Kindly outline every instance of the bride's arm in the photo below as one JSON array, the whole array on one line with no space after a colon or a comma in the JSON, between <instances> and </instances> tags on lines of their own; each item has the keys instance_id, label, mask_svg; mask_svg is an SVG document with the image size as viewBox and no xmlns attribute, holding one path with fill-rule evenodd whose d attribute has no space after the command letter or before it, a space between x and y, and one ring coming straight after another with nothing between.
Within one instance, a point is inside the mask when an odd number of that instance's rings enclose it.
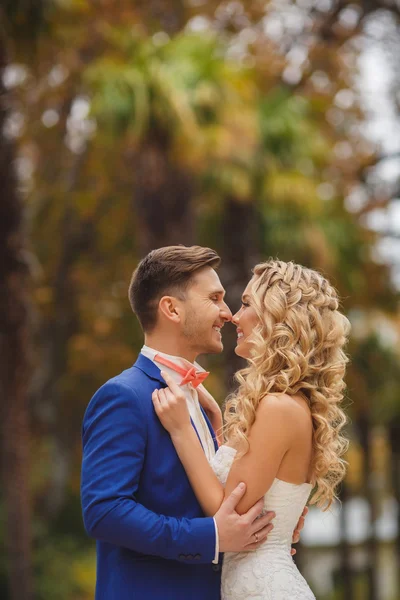
<instances>
[{"instance_id":1,"label":"bride's arm","mask_svg":"<svg viewBox=\"0 0 400 600\"><path fill-rule=\"evenodd\" d=\"M152 397L155 410L161 422L170 434L172 441L190 482L194 492L205 514L209 516L214 516L220 507L224 499L224 489L214 473L207 459L191 422L184 394L177 384L166 373L162 372L163 377L169 387L154 391Z\"/></svg>"},{"instance_id":2,"label":"bride's arm","mask_svg":"<svg viewBox=\"0 0 400 600\"><path fill-rule=\"evenodd\" d=\"M246 493L239 503L236 509L239 514L244 514L253 503L263 497L269 490L278 474L280 466L286 454L293 445L294 440L305 439L306 435L303 423L299 422L298 413L293 402L288 397L269 395L261 399L257 408L255 420L248 436L249 447L247 453L239 459L235 460L229 473L225 489L225 495L229 494L235 486L235 481L244 481L246 485Z\"/></svg>"},{"instance_id":3,"label":"bride's arm","mask_svg":"<svg viewBox=\"0 0 400 600\"><path fill-rule=\"evenodd\" d=\"M266 396L261 400L257 409L255 420L248 437L249 445L248 453L233 462L225 489L220 483L208 462L192 425L183 392L179 387L166 373L161 372L169 387L153 392L153 402L155 410L163 425L169 432L179 457L184 467L196 496L206 515L214 515L224 500L239 482L246 482L246 492L236 509L239 514L243 514L261 498L266 494L276 477L283 459L290 447L294 438L298 435L299 424L297 420L297 413L293 414L293 404L275 396Z\"/></svg>"},{"instance_id":4,"label":"bride's arm","mask_svg":"<svg viewBox=\"0 0 400 600\"><path fill-rule=\"evenodd\" d=\"M224 499L224 488L214 473L210 465L202 448L193 426L189 423L187 429L171 434L171 438L180 459L185 470L193 490L206 516L214 516L220 507Z\"/></svg>"}]
</instances>

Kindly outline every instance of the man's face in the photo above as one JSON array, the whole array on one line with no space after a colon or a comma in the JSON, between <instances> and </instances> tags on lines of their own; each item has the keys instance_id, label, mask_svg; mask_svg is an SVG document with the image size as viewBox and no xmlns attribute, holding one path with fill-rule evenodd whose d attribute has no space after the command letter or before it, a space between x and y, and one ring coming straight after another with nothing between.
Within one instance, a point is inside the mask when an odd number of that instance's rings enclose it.
<instances>
[{"instance_id":1,"label":"man's face","mask_svg":"<svg viewBox=\"0 0 400 600\"><path fill-rule=\"evenodd\" d=\"M182 324L182 333L189 346L197 355L207 353L220 353L223 349L221 329L225 323L231 320L232 315L230 310L224 301L225 291L215 270L210 267L206 267L195 274L193 282L186 292L186 298L183 304L184 308L184 316Z\"/></svg>"}]
</instances>

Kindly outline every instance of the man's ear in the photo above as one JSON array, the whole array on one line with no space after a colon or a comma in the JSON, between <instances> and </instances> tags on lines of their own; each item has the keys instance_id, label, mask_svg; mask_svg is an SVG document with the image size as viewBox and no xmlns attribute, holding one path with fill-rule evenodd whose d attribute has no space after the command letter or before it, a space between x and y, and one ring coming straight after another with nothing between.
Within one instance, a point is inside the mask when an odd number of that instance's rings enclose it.
<instances>
[{"instance_id":1,"label":"man's ear","mask_svg":"<svg viewBox=\"0 0 400 600\"><path fill-rule=\"evenodd\" d=\"M181 319L181 309L178 299L172 296L163 296L159 302L159 309L165 318L176 323L180 323Z\"/></svg>"}]
</instances>

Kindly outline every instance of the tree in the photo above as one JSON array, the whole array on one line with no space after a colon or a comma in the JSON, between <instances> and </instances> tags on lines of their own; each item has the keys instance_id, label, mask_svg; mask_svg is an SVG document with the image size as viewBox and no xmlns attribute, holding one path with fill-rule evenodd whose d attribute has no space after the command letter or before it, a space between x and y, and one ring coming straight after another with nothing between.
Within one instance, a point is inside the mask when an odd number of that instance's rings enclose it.
<instances>
[{"instance_id":1,"label":"tree","mask_svg":"<svg viewBox=\"0 0 400 600\"><path fill-rule=\"evenodd\" d=\"M28 17L31 32L37 32L41 24L43 9L40 2L6 3L0 11L0 186L2 190L0 209L0 354L1 358L0 391L2 397L1 426L2 430L1 456L7 525L6 542L9 564L9 591L11 600L30 600L33 596L31 554L31 519L29 407L28 395L31 372L30 290L29 255L25 223L24 206L19 192L17 175L15 169L16 150L13 141L7 135L5 126L10 115L11 98L4 85L4 73L10 61L10 42L8 36L10 31L22 32L14 29L19 22L25 34Z\"/></svg>"},{"instance_id":2,"label":"tree","mask_svg":"<svg viewBox=\"0 0 400 600\"><path fill-rule=\"evenodd\" d=\"M148 39L120 29L108 32L114 56L99 57L86 74L93 103L92 110L101 125L106 126L118 136L125 136L125 158L132 172L133 194L133 205L137 221L137 233L139 240L139 251L141 255L153 248L175 243L192 244L195 238L196 216L194 207L201 159L205 156L205 132L215 124L228 96L234 93L235 75L223 58L216 58L219 48L214 36L201 36L181 33L169 42L167 37Z\"/></svg>"}]
</instances>

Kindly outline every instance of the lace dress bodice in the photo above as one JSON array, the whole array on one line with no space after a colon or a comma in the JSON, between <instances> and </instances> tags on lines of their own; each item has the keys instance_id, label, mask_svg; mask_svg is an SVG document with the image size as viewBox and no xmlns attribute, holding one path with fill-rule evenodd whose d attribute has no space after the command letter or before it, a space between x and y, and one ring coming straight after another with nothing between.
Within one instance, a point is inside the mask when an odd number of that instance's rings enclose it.
<instances>
[{"instance_id":1,"label":"lace dress bodice","mask_svg":"<svg viewBox=\"0 0 400 600\"><path fill-rule=\"evenodd\" d=\"M294 563L290 553L293 532L305 506L312 488L311 484L305 483L300 485L288 483L276 478L264 498L264 511L274 511L276 516L273 522L274 528L270 533L266 542L254 552L225 553L222 572L222 600L315 600L315 597ZM214 471L221 483L225 485L236 453L236 449L222 444L211 463Z\"/></svg>"}]
</instances>

